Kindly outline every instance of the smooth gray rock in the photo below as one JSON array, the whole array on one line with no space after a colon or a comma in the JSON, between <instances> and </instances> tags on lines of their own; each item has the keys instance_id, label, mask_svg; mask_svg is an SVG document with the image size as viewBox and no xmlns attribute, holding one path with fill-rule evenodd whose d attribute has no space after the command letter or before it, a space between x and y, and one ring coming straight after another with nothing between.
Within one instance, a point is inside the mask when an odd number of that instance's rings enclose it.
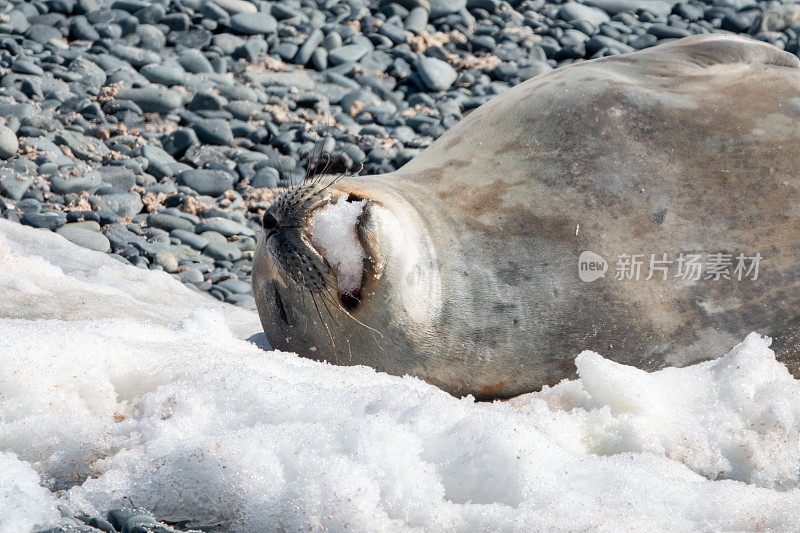
<instances>
[{"instance_id":1,"label":"smooth gray rock","mask_svg":"<svg viewBox=\"0 0 800 533\"><path fill-rule=\"evenodd\" d=\"M126 217L131 218L140 212L143 206L141 198L139 194L135 192L127 192L112 188L104 194L98 194L89 198L89 202L94 206L111 211L122 217Z\"/></svg>"},{"instance_id":2,"label":"smooth gray rock","mask_svg":"<svg viewBox=\"0 0 800 533\"><path fill-rule=\"evenodd\" d=\"M252 287L251 283L244 281L236 279L229 279L218 282L215 286L220 287L229 291L233 293L240 294L245 294L252 293Z\"/></svg>"},{"instance_id":3,"label":"smooth gray rock","mask_svg":"<svg viewBox=\"0 0 800 533\"><path fill-rule=\"evenodd\" d=\"M17 136L11 129L4 125L0 125L0 158L7 159L17 154L19 148L19 144Z\"/></svg>"},{"instance_id":4,"label":"smooth gray rock","mask_svg":"<svg viewBox=\"0 0 800 533\"><path fill-rule=\"evenodd\" d=\"M79 56L69 64L69 71L75 73L82 77L82 81L89 86L94 86L98 87L106 84L107 77L106 72L95 63L83 57Z\"/></svg>"},{"instance_id":5,"label":"smooth gray rock","mask_svg":"<svg viewBox=\"0 0 800 533\"><path fill-rule=\"evenodd\" d=\"M240 13L257 13L257 7L253 4L245 0L213 0L216 4L231 15L234 15Z\"/></svg>"},{"instance_id":6,"label":"smooth gray rock","mask_svg":"<svg viewBox=\"0 0 800 533\"><path fill-rule=\"evenodd\" d=\"M270 34L275 32L277 28L277 20L272 16L266 13L257 12L259 13L238 13L230 17L230 25L232 30L239 33L250 34Z\"/></svg>"},{"instance_id":7,"label":"smooth gray rock","mask_svg":"<svg viewBox=\"0 0 800 533\"><path fill-rule=\"evenodd\" d=\"M213 68L207 58L199 50L193 49L186 49L179 55L178 60L180 64L187 72L194 73L209 73L213 72Z\"/></svg>"},{"instance_id":8,"label":"smooth gray rock","mask_svg":"<svg viewBox=\"0 0 800 533\"><path fill-rule=\"evenodd\" d=\"M55 143L58 145L64 145L68 147L77 158L99 162L105 157L109 155L110 151L103 142L98 139L89 137L75 131L69 130L63 130L55 136Z\"/></svg>"},{"instance_id":9,"label":"smooth gray rock","mask_svg":"<svg viewBox=\"0 0 800 533\"><path fill-rule=\"evenodd\" d=\"M337 65L348 62L355 62L362 58L366 54L370 51L369 47L359 44L349 44L330 51L329 58L330 65Z\"/></svg>"},{"instance_id":10,"label":"smooth gray rock","mask_svg":"<svg viewBox=\"0 0 800 533\"><path fill-rule=\"evenodd\" d=\"M305 71L287 71L283 72L249 72L244 75L245 79L251 83L265 87L277 86L290 88L293 87L299 90L313 90L315 86L314 80Z\"/></svg>"},{"instance_id":11,"label":"smooth gray rock","mask_svg":"<svg viewBox=\"0 0 800 533\"><path fill-rule=\"evenodd\" d=\"M181 106L182 102L181 96L178 92L157 86L152 87L130 88L123 89L118 92L116 98L122 100L129 100L135 103L145 112L149 112L164 113L175 109Z\"/></svg>"},{"instance_id":12,"label":"smooth gray rock","mask_svg":"<svg viewBox=\"0 0 800 533\"><path fill-rule=\"evenodd\" d=\"M100 174L102 182L113 186L119 189L128 191L134 187L136 180L135 174L128 168L121 166L104 166L97 170Z\"/></svg>"},{"instance_id":13,"label":"smooth gray rock","mask_svg":"<svg viewBox=\"0 0 800 533\"><path fill-rule=\"evenodd\" d=\"M223 171L202 169L192 169L181 172L178 176L177 180L178 184L188 187L200 194L216 197L222 194L233 187L233 177L229 174Z\"/></svg>"},{"instance_id":14,"label":"smooth gray rock","mask_svg":"<svg viewBox=\"0 0 800 533\"><path fill-rule=\"evenodd\" d=\"M20 218L20 222L25 225L28 225L33 227L46 229L53 231L65 223L65 216L60 216L64 214L50 213L25 212ZM235 249L241 254L237 247Z\"/></svg>"},{"instance_id":15,"label":"smooth gray rock","mask_svg":"<svg viewBox=\"0 0 800 533\"><path fill-rule=\"evenodd\" d=\"M597 26L602 23L610 20L609 14L600 9L575 2L568 2L559 9L558 16L561 19L570 22L581 20L587 21Z\"/></svg>"},{"instance_id":16,"label":"smooth gray rock","mask_svg":"<svg viewBox=\"0 0 800 533\"><path fill-rule=\"evenodd\" d=\"M300 47L292 62L299 65L306 65L311 58L314 51L321 43L324 37L323 32L318 28L313 30L306 40Z\"/></svg>"},{"instance_id":17,"label":"smooth gray rock","mask_svg":"<svg viewBox=\"0 0 800 533\"><path fill-rule=\"evenodd\" d=\"M202 142L223 146L232 144L234 137L229 122L222 119L206 119L193 124L192 127L197 135L198 139Z\"/></svg>"},{"instance_id":18,"label":"smooth gray rock","mask_svg":"<svg viewBox=\"0 0 800 533\"><path fill-rule=\"evenodd\" d=\"M198 270L194 268L187 268L177 273L177 276L180 281L184 283L199 283L204 281L203 274Z\"/></svg>"},{"instance_id":19,"label":"smooth gray rock","mask_svg":"<svg viewBox=\"0 0 800 533\"><path fill-rule=\"evenodd\" d=\"M140 73L151 82L167 86L182 85L186 78L186 74L183 69L172 65L150 64L140 69Z\"/></svg>"},{"instance_id":20,"label":"smooth gray rock","mask_svg":"<svg viewBox=\"0 0 800 533\"><path fill-rule=\"evenodd\" d=\"M453 84L457 77L457 73L454 68L447 63L438 59L427 57L421 57L417 66L417 71L421 79L427 88L433 91L444 91L449 89Z\"/></svg>"},{"instance_id":21,"label":"smooth gray rock","mask_svg":"<svg viewBox=\"0 0 800 533\"><path fill-rule=\"evenodd\" d=\"M203 254L217 260L237 261L242 258L243 253L238 247L226 242L211 242L202 250Z\"/></svg>"},{"instance_id":22,"label":"smooth gray rock","mask_svg":"<svg viewBox=\"0 0 800 533\"><path fill-rule=\"evenodd\" d=\"M159 265L166 271L171 273L178 270L178 261L174 255L169 251L167 250L163 250L156 253L154 258L155 262Z\"/></svg>"},{"instance_id":23,"label":"smooth gray rock","mask_svg":"<svg viewBox=\"0 0 800 533\"><path fill-rule=\"evenodd\" d=\"M82 247L106 253L110 252L111 248L109 240L106 236L99 232L90 230L76 224L81 223L75 223L71 224L66 224L57 229L56 232L64 237L68 240Z\"/></svg>"},{"instance_id":24,"label":"smooth gray rock","mask_svg":"<svg viewBox=\"0 0 800 533\"><path fill-rule=\"evenodd\" d=\"M0 172L0 194L15 201L19 201L33 183L33 177L25 174L21 174L10 169L2 169Z\"/></svg>"},{"instance_id":25,"label":"smooth gray rock","mask_svg":"<svg viewBox=\"0 0 800 533\"><path fill-rule=\"evenodd\" d=\"M96 188L102 185L102 178L100 173L95 171L90 171L73 177L69 174L52 176L50 180L51 190L57 194L78 193Z\"/></svg>"},{"instance_id":26,"label":"smooth gray rock","mask_svg":"<svg viewBox=\"0 0 800 533\"><path fill-rule=\"evenodd\" d=\"M269 167L263 167L257 171L255 175L251 180L251 186L258 188L267 188L272 189L277 188L280 177L278 172L275 168Z\"/></svg>"},{"instance_id":27,"label":"smooth gray rock","mask_svg":"<svg viewBox=\"0 0 800 533\"><path fill-rule=\"evenodd\" d=\"M466 7L467 0L428 0L430 7L430 17L433 19L446 15L457 12Z\"/></svg>"},{"instance_id":28,"label":"smooth gray rock","mask_svg":"<svg viewBox=\"0 0 800 533\"><path fill-rule=\"evenodd\" d=\"M135 67L139 68L149 64L161 62L161 56L157 52L136 47L119 44L115 44L110 48L111 53Z\"/></svg>"},{"instance_id":29,"label":"smooth gray rock","mask_svg":"<svg viewBox=\"0 0 800 533\"><path fill-rule=\"evenodd\" d=\"M198 146L200 142L195 133L194 130L187 128L181 128L174 131L162 138L162 145L165 151L174 157L177 157L181 155L189 148L193 146Z\"/></svg>"},{"instance_id":30,"label":"smooth gray rock","mask_svg":"<svg viewBox=\"0 0 800 533\"><path fill-rule=\"evenodd\" d=\"M584 4L604 10L608 15L613 16L622 12L635 12L639 9L644 9L656 15L665 16L669 15L672 9L672 4L661 0L586 0Z\"/></svg>"},{"instance_id":31,"label":"smooth gray rock","mask_svg":"<svg viewBox=\"0 0 800 533\"><path fill-rule=\"evenodd\" d=\"M252 236L256 234L253 230L244 225L229 219L218 217L213 217L197 224L194 229L198 233L202 233L206 231L214 231L224 236L229 237L236 235L241 235Z\"/></svg>"},{"instance_id":32,"label":"smooth gray rock","mask_svg":"<svg viewBox=\"0 0 800 533\"><path fill-rule=\"evenodd\" d=\"M164 213L152 213L147 216L146 222L149 227L161 229L170 232L174 230L182 230L190 232L194 232L194 224L188 220L181 217Z\"/></svg>"},{"instance_id":33,"label":"smooth gray rock","mask_svg":"<svg viewBox=\"0 0 800 533\"><path fill-rule=\"evenodd\" d=\"M427 25L429 17L429 10L421 6L417 6L412 8L404 21L404 26L407 31L417 34L424 30Z\"/></svg>"},{"instance_id":34,"label":"smooth gray rock","mask_svg":"<svg viewBox=\"0 0 800 533\"><path fill-rule=\"evenodd\" d=\"M170 236L176 238L182 243L191 247L197 250L201 250L210 243L209 241L203 237L194 233L193 226L192 229L175 229L170 232Z\"/></svg>"},{"instance_id":35,"label":"smooth gray rock","mask_svg":"<svg viewBox=\"0 0 800 533\"><path fill-rule=\"evenodd\" d=\"M165 177L171 177L175 174L178 164L171 155L161 148L150 145L142 147L142 156L149 162L148 172L158 178Z\"/></svg>"}]
</instances>

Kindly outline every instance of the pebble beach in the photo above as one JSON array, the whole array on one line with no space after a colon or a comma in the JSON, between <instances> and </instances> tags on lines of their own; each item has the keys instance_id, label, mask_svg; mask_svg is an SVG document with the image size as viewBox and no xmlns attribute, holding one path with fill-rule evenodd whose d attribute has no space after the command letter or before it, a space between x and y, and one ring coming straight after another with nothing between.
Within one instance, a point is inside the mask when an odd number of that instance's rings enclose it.
<instances>
[{"instance_id":1,"label":"pebble beach","mask_svg":"<svg viewBox=\"0 0 800 533\"><path fill-rule=\"evenodd\" d=\"M0 217L58 233L68 240L142 268L167 271L189 287L251 310L255 305L250 284L252 257L264 210L282 189L301 183L309 172L379 174L398 169L473 109L518 83L571 63L638 50L697 33L741 33L797 53L800 6L753 0L677 3L660 0L592 0L569 2L478 0L328 1L162 0L50 0L0 3Z\"/></svg>"}]
</instances>

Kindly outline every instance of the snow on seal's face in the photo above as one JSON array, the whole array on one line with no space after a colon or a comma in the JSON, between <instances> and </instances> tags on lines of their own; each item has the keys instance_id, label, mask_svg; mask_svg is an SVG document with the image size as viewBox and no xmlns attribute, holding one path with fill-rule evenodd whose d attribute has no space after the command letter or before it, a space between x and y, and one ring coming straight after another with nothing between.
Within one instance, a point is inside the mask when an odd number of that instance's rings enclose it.
<instances>
[{"instance_id":1,"label":"snow on seal's face","mask_svg":"<svg viewBox=\"0 0 800 533\"><path fill-rule=\"evenodd\" d=\"M328 263L336 275L339 293L356 296L362 282L363 272L363 263L366 257L365 253L356 233L356 226L366 204L366 200L351 201L347 195L341 195L337 201L328 204L314 211L308 221L307 231L310 238L310 242Z\"/></svg>"}]
</instances>

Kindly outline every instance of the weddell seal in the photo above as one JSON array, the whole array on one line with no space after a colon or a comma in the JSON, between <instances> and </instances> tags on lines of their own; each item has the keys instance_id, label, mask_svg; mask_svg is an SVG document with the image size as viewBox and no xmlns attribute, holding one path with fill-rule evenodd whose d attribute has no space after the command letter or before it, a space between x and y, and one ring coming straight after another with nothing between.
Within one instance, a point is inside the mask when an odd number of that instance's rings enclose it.
<instances>
[{"instance_id":1,"label":"weddell seal","mask_svg":"<svg viewBox=\"0 0 800 533\"><path fill-rule=\"evenodd\" d=\"M273 347L341 365L367 365L391 374L416 376L455 395L471 394L480 399L507 397L538 389L575 374L574 357L583 350L594 350L613 360L647 370L688 364L722 355L753 330L773 336L776 353L797 373L800 314L800 60L766 43L733 36L707 35L691 37L639 52L574 64L526 81L478 108L404 167L386 175L310 181L279 196L265 214L253 270L254 293L266 337ZM344 266L330 260L327 248L315 243L310 221L323 211L354 203L353 246L363 253L343 290Z\"/></svg>"}]
</instances>

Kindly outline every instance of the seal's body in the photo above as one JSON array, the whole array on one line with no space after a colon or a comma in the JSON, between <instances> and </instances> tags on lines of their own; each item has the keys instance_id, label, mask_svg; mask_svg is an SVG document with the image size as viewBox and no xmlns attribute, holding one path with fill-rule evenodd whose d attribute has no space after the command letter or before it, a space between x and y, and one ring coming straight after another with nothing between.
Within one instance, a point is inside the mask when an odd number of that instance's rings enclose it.
<instances>
[{"instance_id":1,"label":"seal's body","mask_svg":"<svg viewBox=\"0 0 800 533\"><path fill-rule=\"evenodd\" d=\"M329 186L310 186L285 193L265 215L266 229L257 246L253 275L254 291L266 337L274 347L341 364L364 364L393 374L417 376L457 395L472 394L479 398L506 397L540 388L574 375L574 358L581 350L590 349L619 362L647 369L683 365L723 354L752 330L769 334L794 373L800 351L793 333L800 324L800 60L769 45L732 36L699 36L635 53L572 65L525 82L477 109L410 163L388 175L347 179ZM362 286L354 297L339 298L334 273L311 244L303 226L311 213L343 194L368 201L356 230L367 256ZM608 261L604 276L592 280ZM687 274L699 261L702 271Z\"/></svg>"}]
</instances>

